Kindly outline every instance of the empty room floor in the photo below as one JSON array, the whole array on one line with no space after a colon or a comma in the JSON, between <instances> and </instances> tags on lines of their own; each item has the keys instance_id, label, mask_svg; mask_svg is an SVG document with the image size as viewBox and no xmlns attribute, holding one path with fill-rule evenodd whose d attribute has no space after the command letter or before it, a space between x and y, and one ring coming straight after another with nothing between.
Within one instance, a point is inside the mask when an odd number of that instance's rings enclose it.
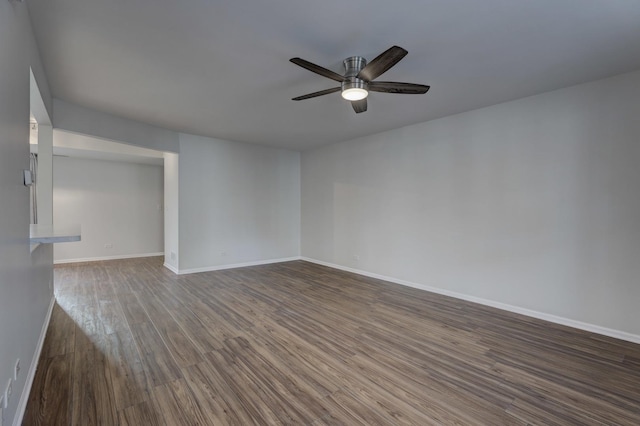
<instances>
[{"instance_id":1,"label":"empty room floor","mask_svg":"<svg viewBox=\"0 0 640 426\"><path fill-rule=\"evenodd\" d=\"M55 266L55 305L24 419L24 425L216 425L283 424L322 425L471 424L494 425L640 424L640 346L467 302L300 261L179 276L163 268L161 257Z\"/></svg>"}]
</instances>

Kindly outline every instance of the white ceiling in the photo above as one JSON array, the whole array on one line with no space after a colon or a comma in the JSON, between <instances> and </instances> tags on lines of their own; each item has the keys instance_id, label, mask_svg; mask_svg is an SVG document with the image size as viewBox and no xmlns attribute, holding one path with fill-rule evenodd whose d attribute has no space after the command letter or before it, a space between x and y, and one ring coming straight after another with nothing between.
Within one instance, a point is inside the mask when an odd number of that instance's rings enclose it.
<instances>
[{"instance_id":1,"label":"white ceiling","mask_svg":"<svg viewBox=\"0 0 640 426\"><path fill-rule=\"evenodd\" d=\"M28 4L53 96L90 108L174 130L213 137L299 149L345 140L630 71L640 69L640 0L349 0L300 1L296 0L248 1L184 0L29 0ZM300 102L290 101L292 97L335 86L335 82L312 73L287 61L296 55L342 74L342 59L356 54L370 59L394 44L404 47L410 54L379 79L432 85L427 95L370 94L368 112L356 115L338 93Z\"/></svg>"}]
</instances>

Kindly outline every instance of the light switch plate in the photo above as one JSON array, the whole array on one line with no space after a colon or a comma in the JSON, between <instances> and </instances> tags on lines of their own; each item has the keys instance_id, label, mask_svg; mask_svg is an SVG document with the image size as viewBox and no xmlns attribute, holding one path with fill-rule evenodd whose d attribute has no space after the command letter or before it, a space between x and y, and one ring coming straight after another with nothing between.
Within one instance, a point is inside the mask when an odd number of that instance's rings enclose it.
<instances>
[{"instance_id":1,"label":"light switch plate","mask_svg":"<svg viewBox=\"0 0 640 426\"><path fill-rule=\"evenodd\" d=\"M20 360L19 357L16 361L14 368L14 381L17 381L21 368L20 364Z\"/></svg>"},{"instance_id":2,"label":"light switch plate","mask_svg":"<svg viewBox=\"0 0 640 426\"><path fill-rule=\"evenodd\" d=\"M33 180L31 171L29 170L23 170L23 174L24 184L26 186L30 186L33 184Z\"/></svg>"}]
</instances>

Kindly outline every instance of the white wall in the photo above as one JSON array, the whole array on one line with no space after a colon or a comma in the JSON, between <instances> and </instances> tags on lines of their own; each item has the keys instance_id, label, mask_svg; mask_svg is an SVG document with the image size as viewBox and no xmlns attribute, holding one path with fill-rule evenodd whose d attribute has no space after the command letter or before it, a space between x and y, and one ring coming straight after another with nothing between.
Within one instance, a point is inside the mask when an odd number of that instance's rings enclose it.
<instances>
[{"instance_id":1,"label":"white wall","mask_svg":"<svg viewBox=\"0 0 640 426\"><path fill-rule=\"evenodd\" d=\"M50 245L41 245L31 254L29 240L29 189L22 184L22 169L29 169L29 150L30 68L31 66L43 97L45 107L50 111L51 99L31 29L26 3L0 1L0 216L0 385L3 392L8 381L12 376L16 360L20 358L22 369L13 387L13 393L4 412L5 424L12 424L17 412L22 395L26 395L25 386L52 298L50 283L52 279L52 251Z\"/></svg>"},{"instance_id":2,"label":"white wall","mask_svg":"<svg viewBox=\"0 0 640 426\"><path fill-rule=\"evenodd\" d=\"M52 189L53 173L53 128L49 125L42 125L38 124L38 133L37 148L38 158L36 176L36 185L37 189L36 194L37 199L36 203L37 211L37 223L43 225L52 225L53 187Z\"/></svg>"},{"instance_id":3,"label":"white wall","mask_svg":"<svg viewBox=\"0 0 640 426\"><path fill-rule=\"evenodd\" d=\"M54 249L54 262L78 260L125 257L149 254L156 254L164 252L163 231L163 170L161 166L131 163L60 157L56 156L54 160L53 187L54 223L58 226L81 224L82 239L80 242L57 244ZM105 248L105 244L111 244L112 248Z\"/></svg>"},{"instance_id":4,"label":"white wall","mask_svg":"<svg viewBox=\"0 0 640 426\"><path fill-rule=\"evenodd\" d=\"M55 98L53 104L54 118L54 128L67 131L130 144L146 148L162 151L178 152L179 146L179 133L121 117L115 116L60 100Z\"/></svg>"},{"instance_id":5,"label":"white wall","mask_svg":"<svg viewBox=\"0 0 640 426\"><path fill-rule=\"evenodd\" d=\"M179 173L179 228L180 250L179 267L181 271L211 269L220 266L287 258L299 256L300 230L300 153L292 151L182 134L180 138Z\"/></svg>"},{"instance_id":6,"label":"white wall","mask_svg":"<svg viewBox=\"0 0 640 426\"><path fill-rule=\"evenodd\" d=\"M164 239L165 265L175 272L178 272L179 264L179 155L172 153L164 153Z\"/></svg>"},{"instance_id":7,"label":"white wall","mask_svg":"<svg viewBox=\"0 0 640 426\"><path fill-rule=\"evenodd\" d=\"M53 133L53 154L58 155L79 158L83 158L137 163L142 164L148 164L163 165L163 152L118 142L76 133L72 133L58 129L55 129Z\"/></svg>"},{"instance_id":8,"label":"white wall","mask_svg":"<svg viewBox=\"0 0 640 426\"><path fill-rule=\"evenodd\" d=\"M640 72L614 77L309 151L302 153L302 256L460 294L515 306L640 336L640 221Z\"/></svg>"}]
</instances>

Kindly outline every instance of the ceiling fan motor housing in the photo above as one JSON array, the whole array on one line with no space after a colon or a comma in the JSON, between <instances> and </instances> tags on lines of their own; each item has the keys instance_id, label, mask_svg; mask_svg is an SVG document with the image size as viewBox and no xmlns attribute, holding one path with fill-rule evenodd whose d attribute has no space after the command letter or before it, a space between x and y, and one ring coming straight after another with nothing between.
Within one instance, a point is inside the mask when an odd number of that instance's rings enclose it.
<instances>
[{"instance_id":1,"label":"ceiling fan motor housing","mask_svg":"<svg viewBox=\"0 0 640 426\"><path fill-rule=\"evenodd\" d=\"M341 84L341 88L343 92L349 89L359 89L368 90L368 83L365 81L357 77L358 73L366 66L367 62L365 58L360 56L355 56L345 59L343 62L345 69L344 80Z\"/></svg>"}]
</instances>

